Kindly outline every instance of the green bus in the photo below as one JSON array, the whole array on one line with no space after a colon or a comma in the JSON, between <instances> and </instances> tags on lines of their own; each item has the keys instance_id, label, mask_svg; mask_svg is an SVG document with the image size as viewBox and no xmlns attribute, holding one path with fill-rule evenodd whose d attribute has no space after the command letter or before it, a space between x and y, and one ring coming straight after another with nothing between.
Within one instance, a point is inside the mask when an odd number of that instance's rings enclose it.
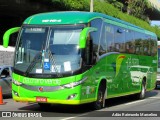
<instances>
[{"instance_id":1,"label":"green bus","mask_svg":"<svg viewBox=\"0 0 160 120\"><path fill-rule=\"evenodd\" d=\"M158 43L158 62L157 75L156 87L158 90L158 86L160 85L160 41L156 42Z\"/></svg>"},{"instance_id":2,"label":"green bus","mask_svg":"<svg viewBox=\"0 0 160 120\"><path fill-rule=\"evenodd\" d=\"M113 17L94 12L86 12L70 11L68 12L54 12L37 14L29 17L24 21L22 26L9 29L4 35L4 41L3 46L7 48L9 41L9 36L15 32L19 32L16 43L14 59L14 64L12 90L13 99L16 101L29 102L35 102L43 107L52 104L60 104L77 105L87 103L93 103L94 109L102 109L105 105L105 99L123 96L133 94L142 100L145 96L145 92L155 89L157 74L157 38L155 34L151 32L139 27Z\"/></svg>"}]
</instances>

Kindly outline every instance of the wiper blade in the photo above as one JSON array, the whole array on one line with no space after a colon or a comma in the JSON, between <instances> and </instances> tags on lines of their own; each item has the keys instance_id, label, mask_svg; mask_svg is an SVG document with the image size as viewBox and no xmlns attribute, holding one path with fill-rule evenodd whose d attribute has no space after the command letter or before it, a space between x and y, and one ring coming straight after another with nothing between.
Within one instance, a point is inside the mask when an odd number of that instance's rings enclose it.
<instances>
[{"instance_id":1,"label":"wiper blade","mask_svg":"<svg viewBox=\"0 0 160 120\"><path fill-rule=\"evenodd\" d=\"M25 73L25 76L29 75L28 74L34 67L37 62L37 60L39 60L41 56L42 58L42 52L38 52L33 59L31 63L28 67Z\"/></svg>"},{"instance_id":2,"label":"wiper blade","mask_svg":"<svg viewBox=\"0 0 160 120\"><path fill-rule=\"evenodd\" d=\"M58 77L63 77L62 74L59 73L57 67L56 68L56 63L53 55L51 51L48 49L48 51L49 57L52 63L57 76Z\"/></svg>"}]
</instances>

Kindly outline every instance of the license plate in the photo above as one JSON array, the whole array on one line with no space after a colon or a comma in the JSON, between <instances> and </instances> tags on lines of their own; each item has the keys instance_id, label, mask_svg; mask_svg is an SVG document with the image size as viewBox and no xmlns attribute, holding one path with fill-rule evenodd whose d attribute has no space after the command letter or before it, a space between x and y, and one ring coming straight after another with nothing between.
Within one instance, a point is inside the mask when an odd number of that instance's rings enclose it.
<instances>
[{"instance_id":1,"label":"license plate","mask_svg":"<svg viewBox=\"0 0 160 120\"><path fill-rule=\"evenodd\" d=\"M47 102L47 98L43 97L36 97L36 102Z\"/></svg>"}]
</instances>

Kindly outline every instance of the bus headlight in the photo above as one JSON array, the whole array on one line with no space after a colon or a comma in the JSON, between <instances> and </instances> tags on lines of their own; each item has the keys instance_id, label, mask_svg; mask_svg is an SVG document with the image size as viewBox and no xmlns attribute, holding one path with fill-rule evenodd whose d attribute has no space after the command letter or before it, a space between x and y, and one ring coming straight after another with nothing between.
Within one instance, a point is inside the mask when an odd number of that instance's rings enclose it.
<instances>
[{"instance_id":1,"label":"bus headlight","mask_svg":"<svg viewBox=\"0 0 160 120\"><path fill-rule=\"evenodd\" d=\"M76 92L75 94L69 95L67 99L68 100L74 99L77 95Z\"/></svg>"},{"instance_id":2,"label":"bus headlight","mask_svg":"<svg viewBox=\"0 0 160 120\"><path fill-rule=\"evenodd\" d=\"M22 83L18 81L13 79L12 82L14 84L18 86L21 86L22 84Z\"/></svg>"},{"instance_id":3,"label":"bus headlight","mask_svg":"<svg viewBox=\"0 0 160 120\"><path fill-rule=\"evenodd\" d=\"M18 96L19 98L19 96L18 92L14 91L13 90L14 95Z\"/></svg>"},{"instance_id":4,"label":"bus headlight","mask_svg":"<svg viewBox=\"0 0 160 120\"><path fill-rule=\"evenodd\" d=\"M63 85L64 88L72 88L81 84L88 79L87 78L87 77L83 78L82 80L75 82L74 82L67 84Z\"/></svg>"}]
</instances>

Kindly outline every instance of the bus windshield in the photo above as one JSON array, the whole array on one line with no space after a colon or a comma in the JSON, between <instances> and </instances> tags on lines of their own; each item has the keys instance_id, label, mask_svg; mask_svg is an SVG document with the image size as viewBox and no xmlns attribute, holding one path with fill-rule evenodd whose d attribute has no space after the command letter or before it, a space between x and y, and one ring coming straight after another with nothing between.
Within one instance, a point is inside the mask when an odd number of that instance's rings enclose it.
<instances>
[{"instance_id":1,"label":"bus windshield","mask_svg":"<svg viewBox=\"0 0 160 120\"><path fill-rule=\"evenodd\" d=\"M33 27L28 26L22 27L21 32L19 37L19 41L17 45L15 59L14 67L15 69L25 73L32 74L42 74L48 73L46 74L53 73L61 73L78 70L80 68L81 64L81 56L80 51L78 46L79 44L80 33L82 30L84 26L77 26L73 25L75 26L66 26L46 27Z\"/></svg>"}]
</instances>

